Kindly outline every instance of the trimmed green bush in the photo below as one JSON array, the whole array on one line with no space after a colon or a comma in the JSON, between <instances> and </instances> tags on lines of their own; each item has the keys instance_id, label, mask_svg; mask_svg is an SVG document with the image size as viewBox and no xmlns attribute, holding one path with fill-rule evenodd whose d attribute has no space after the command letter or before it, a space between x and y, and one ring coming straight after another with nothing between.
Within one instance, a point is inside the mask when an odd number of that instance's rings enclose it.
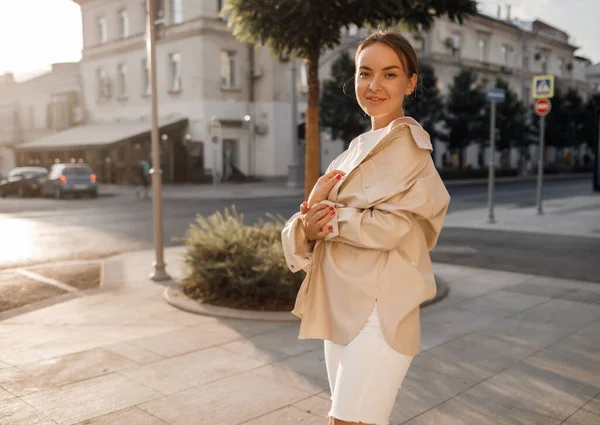
<instances>
[{"instance_id":1,"label":"trimmed green bush","mask_svg":"<svg viewBox=\"0 0 600 425\"><path fill-rule=\"evenodd\" d=\"M195 222L190 225L183 240L188 248L185 258L189 273L182 283L183 292L190 297L207 303L238 308L261 310L287 310L292 306L305 274L301 273L291 274L286 264L281 243L281 234L285 221L281 216L265 215L269 220L260 220L256 225L245 225L243 216L232 205L232 211L225 209L224 214L217 212L206 218L198 214Z\"/></svg>"}]
</instances>

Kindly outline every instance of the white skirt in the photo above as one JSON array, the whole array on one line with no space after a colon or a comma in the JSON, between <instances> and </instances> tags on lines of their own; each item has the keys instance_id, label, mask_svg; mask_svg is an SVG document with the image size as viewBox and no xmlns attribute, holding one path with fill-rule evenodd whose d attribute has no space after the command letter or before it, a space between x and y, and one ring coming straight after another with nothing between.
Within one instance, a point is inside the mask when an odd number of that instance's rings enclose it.
<instances>
[{"instance_id":1,"label":"white skirt","mask_svg":"<svg viewBox=\"0 0 600 425\"><path fill-rule=\"evenodd\" d=\"M377 303L366 323L358 335L347 346L341 346L326 340L324 342L325 358L331 393L332 404L329 416L339 420L350 422L361 422L365 424L387 425L398 391L413 360L413 356L404 355L394 350L384 338L381 328L378 314Z\"/></svg>"}]
</instances>

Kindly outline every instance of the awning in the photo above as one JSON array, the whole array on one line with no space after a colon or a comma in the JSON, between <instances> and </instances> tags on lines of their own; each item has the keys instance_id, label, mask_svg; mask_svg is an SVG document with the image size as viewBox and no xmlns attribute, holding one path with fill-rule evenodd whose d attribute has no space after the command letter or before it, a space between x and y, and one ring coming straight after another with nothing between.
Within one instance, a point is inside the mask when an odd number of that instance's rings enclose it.
<instances>
[{"instance_id":1,"label":"awning","mask_svg":"<svg viewBox=\"0 0 600 425\"><path fill-rule=\"evenodd\" d=\"M84 125L76 127L28 142L14 146L15 150L21 151L34 150L38 151L66 149L69 148L79 148L83 149L87 148L104 146L126 140L149 133L151 130L151 121L147 120L141 121L126 121L106 123L100 123ZM187 124L188 118L181 115L171 115L171 116L159 119L159 128L164 131L171 126Z\"/></svg>"}]
</instances>

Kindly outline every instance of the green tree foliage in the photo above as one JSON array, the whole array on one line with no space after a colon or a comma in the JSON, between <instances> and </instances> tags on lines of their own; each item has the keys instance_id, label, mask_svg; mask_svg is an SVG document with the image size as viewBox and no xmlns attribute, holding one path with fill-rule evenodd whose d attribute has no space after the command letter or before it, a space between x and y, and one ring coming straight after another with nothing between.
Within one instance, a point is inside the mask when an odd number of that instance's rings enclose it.
<instances>
[{"instance_id":1,"label":"green tree foliage","mask_svg":"<svg viewBox=\"0 0 600 425\"><path fill-rule=\"evenodd\" d=\"M405 99L406 115L410 116L419 122L424 129L429 133L433 142L439 137L437 126L443 117L443 101L438 86L438 81L433 67L427 63L421 62L419 66L419 83L417 88L412 96Z\"/></svg>"},{"instance_id":2,"label":"green tree foliage","mask_svg":"<svg viewBox=\"0 0 600 425\"><path fill-rule=\"evenodd\" d=\"M487 99L482 87L477 82L476 74L470 69L465 69L455 76L448 95L444 119L446 132L443 138L447 143L450 151L458 151L460 168L464 167L464 151L471 142L483 143L486 138L485 110Z\"/></svg>"},{"instance_id":3,"label":"green tree foliage","mask_svg":"<svg viewBox=\"0 0 600 425\"><path fill-rule=\"evenodd\" d=\"M354 84L355 63L348 53L344 52L332 65L332 77L323 83L321 100L320 105L320 120L322 126L330 128L334 139L340 138L344 141L346 149L352 139L366 131L369 127L370 121L364 112L357 103L356 98Z\"/></svg>"},{"instance_id":4,"label":"green tree foliage","mask_svg":"<svg viewBox=\"0 0 600 425\"><path fill-rule=\"evenodd\" d=\"M557 81L555 84L554 96L550 99L551 103L551 110L545 120L545 145L556 148L556 154L559 155L561 149L569 147L573 148L586 141L586 115L585 106L581 97L576 90L569 88L565 93ZM531 114L532 118L531 133L533 143L539 143L540 130L539 129L540 118L536 115L532 108ZM559 158L554 158L555 162Z\"/></svg>"},{"instance_id":5,"label":"green tree foliage","mask_svg":"<svg viewBox=\"0 0 600 425\"><path fill-rule=\"evenodd\" d=\"M497 150L502 151L514 147L521 147L525 146L529 143L528 132L528 119L525 106L520 100L516 92L510 88L508 82L499 78L495 83L495 87L505 90L505 100L496 104L496 128L497 132L496 143ZM489 134L490 111L491 109L488 104L485 121L487 134Z\"/></svg>"},{"instance_id":6,"label":"green tree foliage","mask_svg":"<svg viewBox=\"0 0 600 425\"><path fill-rule=\"evenodd\" d=\"M307 197L319 176L319 110L320 89L318 76L319 58L322 51L333 48L340 43L342 34L340 30L351 25L362 27L393 26L403 22L414 29L420 24L426 29L430 27L436 17L446 15L452 20L462 21L462 19L477 12L477 2L473 0L380 0L376 1L354 0L325 1L321 0L228 0L222 11L222 16L226 16L236 38L240 41L269 46L276 55L287 54L306 59L308 67L308 95L306 119L306 163L305 192Z\"/></svg>"}]
</instances>

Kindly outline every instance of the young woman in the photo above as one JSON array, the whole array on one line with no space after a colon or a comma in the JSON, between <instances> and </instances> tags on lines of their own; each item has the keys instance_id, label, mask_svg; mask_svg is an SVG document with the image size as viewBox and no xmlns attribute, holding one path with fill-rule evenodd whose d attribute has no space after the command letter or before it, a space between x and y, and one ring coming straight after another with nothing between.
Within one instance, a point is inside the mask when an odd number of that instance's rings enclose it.
<instances>
[{"instance_id":1,"label":"young woman","mask_svg":"<svg viewBox=\"0 0 600 425\"><path fill-rule=\"evenodd\" d=\"M293 313L302 319L299 338L323 339L332 403L328 424L387 424L396 396L414 356L418 354L420 346L419 305L435 296L436 289L429 252L436 244L451 199L431 159L432 148L429 136L415 120L404 116L403 99L414 92L418 81L418 61L414 50L404 37L396 33L377 31L363 41L357 49L355 85L358 104L371 117L372 129L354 139L347 150L331 163L326 174L320 178L307 200L285 226L282 237L287 264L292 271L306 270L307 276L299 291Z\"/></svg>"}]
</instances>

